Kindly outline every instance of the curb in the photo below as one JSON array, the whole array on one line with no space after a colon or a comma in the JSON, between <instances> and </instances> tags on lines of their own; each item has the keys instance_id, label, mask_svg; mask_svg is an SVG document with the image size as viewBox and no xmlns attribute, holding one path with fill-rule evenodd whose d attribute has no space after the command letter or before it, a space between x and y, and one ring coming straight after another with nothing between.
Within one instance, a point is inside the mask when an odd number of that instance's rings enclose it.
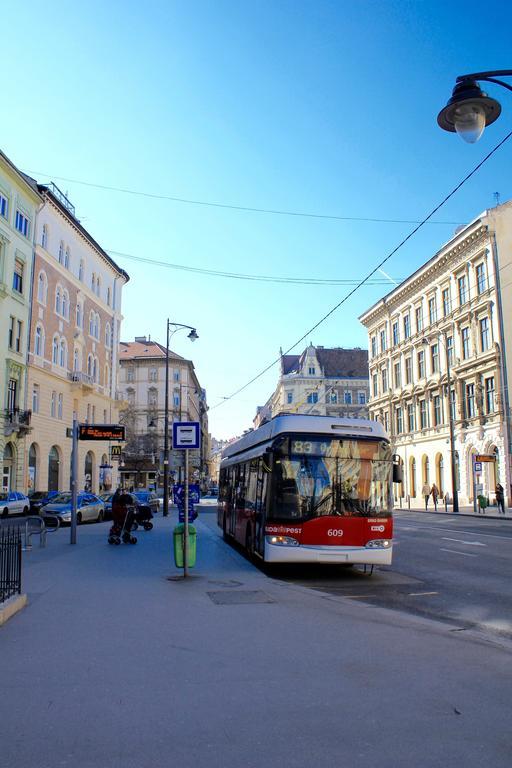
<instances>
[{"instance_id":1,"label":"curb","mask_svg":"<svg viewBox=\"0 0 512 768\"><path fill-rule=\"evenodd\" d=\"M484 513L476 514L472 512L452 512L427 510L416 508L409 509L396 507L392 510L394 514L401 512L411 512L425 514L450 516L451 517L469 517L478 519L499 520L507 520L512 521L512 516L507 514L507 513L500 515L495 514L491 515Z\"/></svg>"},{"instance_id":2,"label":"curb","mask_svg":"<svg viewBox=\"0 0 512 768\"><path fill-rule=\"evenodd\" d=\"M25 607L27 603L27 594L22 594L10 598L0 605L0 627L5 623L13 616Z\"/></svg>"}]
</instances>

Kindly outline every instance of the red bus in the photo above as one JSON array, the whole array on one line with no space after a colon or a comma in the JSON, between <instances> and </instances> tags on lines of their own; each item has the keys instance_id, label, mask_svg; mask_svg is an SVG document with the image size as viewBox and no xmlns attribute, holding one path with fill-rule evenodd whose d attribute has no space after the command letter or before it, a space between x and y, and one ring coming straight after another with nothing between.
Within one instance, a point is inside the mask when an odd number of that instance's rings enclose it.
<instances>
[{"instance_id":1,"label":"red bus","mask_svg":"<svg viewBox=\"0 0 512 768\"><path fill-rule=\"evenodd\" d=\"M218 525L222 528L225 539L235 540L250 553L269 563L285 562L389 565L392 559L392 481L399 482L401 468L394 464L389 439L379 422L365 420L289 414L280 415L226 447L223 452L219 480Z\"/></svg>"}]
</instances>

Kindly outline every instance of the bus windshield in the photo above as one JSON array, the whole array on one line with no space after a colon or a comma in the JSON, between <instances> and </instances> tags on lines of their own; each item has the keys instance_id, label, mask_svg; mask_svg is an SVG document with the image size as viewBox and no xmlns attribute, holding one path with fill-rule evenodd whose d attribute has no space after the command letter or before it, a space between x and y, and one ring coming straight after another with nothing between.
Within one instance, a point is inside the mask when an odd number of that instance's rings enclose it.
<instances>
[{"instance_id":1,"label":"bus windshield","mask_svg":"<svg viewBox=\"0 0 512 768\"><path fill-rule=\"evenodd\" d=\"M309 519L328 515L386 517L391 516L390 499L390 486L392 466L392 456L389 442L381 440L347 439L324 439L316 437L284 438L275 448L273 494L268 517L287 520Z\"/></svg>"}]
</instances>

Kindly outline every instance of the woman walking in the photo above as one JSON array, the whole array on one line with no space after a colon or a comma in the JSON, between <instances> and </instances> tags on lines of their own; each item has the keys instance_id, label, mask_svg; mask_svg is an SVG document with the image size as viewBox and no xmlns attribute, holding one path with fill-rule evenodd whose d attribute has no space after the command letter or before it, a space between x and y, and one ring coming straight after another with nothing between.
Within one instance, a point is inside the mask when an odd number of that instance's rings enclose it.
<instances>
[{"instance_id":1,"label":"woman walking","mask_svg":"<svg viewBox=\"0 0 512 768\"><path fill-rule=\"evenodd\" d=\"M425 501L425 511L429 510L428 509L428 504L430 493L430 487L429 485L426 481L423 485L422 489L422 493L424 497Z\"/></svg>"}]
</instances>

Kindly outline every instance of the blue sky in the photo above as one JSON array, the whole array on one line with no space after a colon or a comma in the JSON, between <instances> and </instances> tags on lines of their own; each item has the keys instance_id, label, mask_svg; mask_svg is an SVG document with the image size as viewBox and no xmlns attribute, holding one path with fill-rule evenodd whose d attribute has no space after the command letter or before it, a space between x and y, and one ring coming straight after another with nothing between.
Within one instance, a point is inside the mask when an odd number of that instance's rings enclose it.
<instances>
[{"instance_id":1,"label":"blue sky","mask_svg":"<svg viewBox=\"0 0 512 768\"><path fill-rule=\"evenodd\" d=\"M365 276L407 233L413 225L338 221L237 211L117 193L73 182L69 179L169 196L243 206L367 218L420 219L511 129L512 94L491 84L486 90L503 104L502 118L473 146L438 129L435 117L450 95L457 74L509 67L512 9L501 2L490 11L477 2L344 2L121 2L77 4L27 1L20 10L12 4L2 10L2 25L11 32L2 40L1 149L20 167L43 181L54 180L71 198L83 223L107 250L194 267L275 276L355 279ZM215 437L231 437L249 426L256 409L275 388L276 367L236 397L215 408L297 340L343 297L346 289L335 286L303 286L222 279L154 266L115 256L132 278L124 293L123 341L145 333L164 343L166 318L197 327L200 338L192 347L183 333L175 334L172 346L180 355L192 357L210 405L210 430ZM512 196L511 141L435 216L442 223L425 226L384 268L396 280L408 275L451 237L457 223L464 223L494 204L495 191L503 202ZM366 334L356 318L392 285L364 287L308 338L325 346L367 346Z\"/></svg>"}]
</instances>

